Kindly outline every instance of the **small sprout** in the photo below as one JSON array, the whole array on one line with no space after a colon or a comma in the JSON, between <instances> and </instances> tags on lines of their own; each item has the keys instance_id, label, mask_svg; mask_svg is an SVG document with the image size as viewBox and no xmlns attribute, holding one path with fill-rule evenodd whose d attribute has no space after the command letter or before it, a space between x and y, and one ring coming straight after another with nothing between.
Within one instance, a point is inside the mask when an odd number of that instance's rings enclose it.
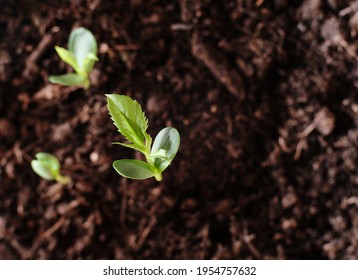
<instances>
[{"instance_id":1,"label":"small sprout","mask_svg":"<svg viewBox=\"0 0 358 280\"><path fill-rule=\"evenodd\" d=\"M71 181L70 177L66 176L62 176L60 173L60 164L57 158L54 156L50 154L42 152L35 154L36 159L31 161L31 164L33 171L41 177L47 180L54 180L61 184L67 184L71 182Z\"/></svg>"},{"instance_id":2,"label":"small sprout","mask_svg":"<svg viewBox=\"0 0 358 280\"><path fill-rule=\"evenodd\" d=\"M91 72L94 66L95 62L99 60L97 56L97 43L95 38L93 34L88 30L82 27L80 27L72 31L69 38L68 45L68 50L62 47L56 46L55 49L59 56L64 62L68 64L74 69L76 73L70 73L62 75L56 76L50 76L49 79L50 82L60 84L67 86L82 86L86 89L88 89L90 85L89 73Z\"/></svg>"},{"instance_id":3,"label":"small sprout","mask_svg":"<svg viewBox=\"0 0 358 280\"><path fill-rule=\"evenodd\" d=\"M161 130L156 137L153 144L151 136L147 134L148 121L140 105L129 97L123 95L113 94L109 94L107 97L108 110L114 123L118 130L130 143L115 143L138 151L145 155L146 161L129 159L124 159L113 161L113 167L118 173L124 177L132 179L144 179L154 177L158 181L162 181L162 172L168 167L178 151L180 143L180 137L178 132L175 128L167 127Z\"/></svg>"}]
</instances>

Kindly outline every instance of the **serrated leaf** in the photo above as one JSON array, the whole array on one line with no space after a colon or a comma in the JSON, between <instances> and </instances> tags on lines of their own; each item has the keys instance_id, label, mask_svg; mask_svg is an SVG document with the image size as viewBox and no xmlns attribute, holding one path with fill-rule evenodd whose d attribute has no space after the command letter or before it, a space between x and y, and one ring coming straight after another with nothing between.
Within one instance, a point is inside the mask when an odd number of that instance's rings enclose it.
<instances>
[{"instance_id":1,"label":"serrated leaf","mask_svg":"<svg viewBox=\"0 0 358 280\"><path fill-rule=\"evenodd\" d=\"M179 148L180 144L180 137L178 131L174 128L170 127L166 127L159 132L154 141L151 151L151 155L155 157L155 158L154 163L155 167L158 168L161 172L165 170L169 165L175 156ZM155 156L161 150L164 150L166 153L166 158L162 157L156 157Z\"/></svg>"},{"instance_id":2,"label":"serrated leaf","mask_svg":"<svg viewBox=\"0 0 358 280\"><path fill-rule=\"evenodd\" d=\"M55 76L51 76L49 77L49 81L52 83L61 84L66 86L70 86L81 85L85 86L87 78L79 75L75 73L70 73L68 74L61 75Z\"/></svg>"},{"instance_id":3,"label":"serrated leaf","mask_svg":"<svg viewBox=\"0 0 358 280\"><path fill-rule=\"evenodd\" d=\"M147 133L145 131L145 139L146 145L148 149L148 151L149 151L152 144L152 140L151 136Z\"/></svg>"},{"instance_id":4,"label":"serrated leaf","mask_svg":"<svg viewBox=\"0 0 358 280\"><path fill-rule=\"evenodd\" d=\"M161 149L158 150L158 151L150 155L155 158L157 157L160 158L167 160L168 160L167 152L165 150Z\"/></svg>"},{"instance_id":5,"label":"serrated leaf","mask_svg":"<svg viewBox=\"0 0 358 280\"><path fill-rule=\"evenodd\" d=\"M120 133L129 141L135 144L143 150L145 147L144 140L150 138L146 131L148 126L148 122L146 117L139 104L134 100L129 97L123 95L113 94L109 94L107 97L107 103L109 112L114 123Z\"/></svg>"},{"instance_id":6,"label":"serrated leaf","mask_svg":"<svg viewBox=\"0 0 358 280\"><path fill-rule=\"evenodd\" d=\"M143 161L139 160L125 159L121 159L123 160L117 160L113 162L113 166L116 171L121 175L124 177L132 179L146 179L155 176L155 174L150 167L149 164Z\"/></svg>"},{"instance_id":7,"label":"serrated leaf","mask_svg":"<svg viewBox=\"0 0 358 280\"><path fill-rule=\"evenodd\" d=\"M71 52L64 48L57 46L55 46L55 49L57 53L61 59L62 60L66 63L68 64L77 72L79 71L77 63L74 56Z\"/></svg>"},{"instance_id":8,"label":"serrated leaf","mask_svg":"<svg viewBox=\"0 0 358 280\"><path fill-rule=\"evenodd\" d=\"M32 169L41 177L48 180L54 180L59 173L60 165L58 159L54 156L50 154L46 153L37 153L35 156L36 160L32 160L31 163Z\"/></svg>"},{"instance_id":9,"label":"serrated leaf","mask_svg":"<svg viewBox=\"0 0 358 280\"><path fill-rule=\"evenodd\" d=\"M137 144L129 143L114 142L111 144L115 144L123 146L129 148L139 151L144 147L142 146L138 146Z\"/></svg>"},{"instance_id":10,"label":"serrated leaf","mask_svg":"<svg viewBox=\"0 0 358 280\"><path fill-rule=\"evenodd\" d=\"M93 54L95 58L97 54L97 43L95 38L93 34L86 28L81 27L72 31L69 38L68 46L69 50L73 55L77 63L79 70L88 73L91 69L88 72L88 61L86 64L86 59L90 58L89 54Z\"/></svg>"}]
</instances>

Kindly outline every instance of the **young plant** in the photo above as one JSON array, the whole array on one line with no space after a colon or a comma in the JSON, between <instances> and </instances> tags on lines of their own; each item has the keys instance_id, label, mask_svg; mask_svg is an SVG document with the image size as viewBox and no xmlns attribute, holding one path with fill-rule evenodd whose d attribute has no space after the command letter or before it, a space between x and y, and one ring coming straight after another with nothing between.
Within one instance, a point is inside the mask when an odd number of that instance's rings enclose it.
<instances>
[{"instance_id":1,"label":"young plant","mask_svg":"<svg viewBox=\"0 0 358 280\"><path fill-rule=\"evenodd\" d=\"M89 89L90 83L89 74L92 70L96 61L98 61L97 52L97 43L93 34L88 30L82 27L80 27L72 31L69 38L68 45L68 50L62 47L56 46L55 49L61 59L72 67L76 73L70 73L62 75L56 76L50 76L49 79L50 82L60 84L67 86L82 86L86 89Z\"/></svg>"},{"instance_id":2,"label":"young plant","mask_svg":"<svg viewBox=\"0 0 358 280\"><path fill-rule=\"evenodd\" d=\"M178 151L180 143L180 137L178 132L175 128L167 127L161 130L156 137L152 146L152 139L146 131L148 127L148 121L140 105L129 97L123 95L113 94L107 95L107 102L109 113L113 121L118 130L130 143L116 143L141 152L145 157L146 161L130 159L124 159L113 161L113 167L118 173L124 177L132 179L144 179L154 177L158 181L162 181L162 172L168 167Z\"/></svg>"},{"instance_id":3,"label":"young plant","mask_svg":"<svg viewBox=\"0 0 358 280\"><path fill-rule=\"evenodd\" d=\"M42 152L35 154L36 159L31 161L31 164L33 171L41 177L47 180L54 180L61 184L67 184L71 181L70 177L66 176L62 176L60 173L60 164L57 158L54 156L50 154Z\"/></svg>"}]
</instances>

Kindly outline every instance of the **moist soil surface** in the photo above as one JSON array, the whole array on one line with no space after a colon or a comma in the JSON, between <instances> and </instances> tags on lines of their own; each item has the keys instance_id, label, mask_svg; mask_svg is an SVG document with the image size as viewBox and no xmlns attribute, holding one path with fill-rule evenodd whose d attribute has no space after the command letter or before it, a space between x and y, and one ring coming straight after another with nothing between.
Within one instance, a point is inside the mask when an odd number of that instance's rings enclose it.
<instances>
[{"instance_id":1,"label":"moist soil surface","mask_svg":"<svg viewBox=\"0 0 358 280\"><path fill-rule=\"evenodd\" d=\"M320 0L292 1L239 0L123 1L86 0L62 1L0 1L0 259L356 259L358 255L358 96L357 39L358 25L358 1ZM146 112L149 122L148 133L154 136L165 126L174 126L181 134L181 144L178 154L159 182L152 178L140 181L122 178L112 167L113 160L142 157L130 149L111 143L125 140L116 130L108 114L105 93L125 94L138 101ZM91 89L50 84L47 76L62 74L72 70L59 59L54 49L55 44L66 48L69 33L79 25L90 29L98 40L99 60L91 74ZM42 179L32 171L30 162L39 151L52 153L58 157L62 166L62 173L72 178L72 184L64 185Z\"/></svg>"}]
</instances>

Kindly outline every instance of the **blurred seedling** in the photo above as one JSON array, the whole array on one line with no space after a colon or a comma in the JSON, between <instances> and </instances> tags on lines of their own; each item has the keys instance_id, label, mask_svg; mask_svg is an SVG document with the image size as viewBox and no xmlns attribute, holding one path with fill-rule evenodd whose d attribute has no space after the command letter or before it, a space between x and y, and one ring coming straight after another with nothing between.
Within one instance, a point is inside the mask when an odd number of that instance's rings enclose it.
<instances>
[{"instance_id":1,"label":"blurred seedling","mask_svg":"<svg viewBox=\"0 0 358 280\"><path fill-rule=\"evenodd\" d=\"M88 30L82 27L80 27L72 31L69 38L68 45L68 50L64 48L57 46L55 48L56 52L63 61L68 64L74 69L75 73L70 73L62 75L56 76L50 76L48 80L52 83L61 84L67 86L81 86L88 90L90 83L89 74L92 70L96 61L98 61L97 53L97 49L98 49L96 40L93 34Z\"/></svg>"},{"instance_id":2,"label":"blurred seedling","mask_svg":"<svg viewBox=\"0 0 358 280\"><path fill-rule=\"evenodd\" d=\"M41 177L47 180L54 180L63 185L70 183L71 181L70 177L61 175L60 172L60 164L58 159L53 155L48 153L40 152L35 155L35 159L31 161L31 164L33 171Z\"/></svg>"},{"instance_id":3,"label":"blurred seedling","mask_svg":"<svg viewBox=\"0 0 358 280\"><path fill-rule=\"evenodd\" d=\"M124 159L113 161L113 167L118 173L124 177L132 179L145 179L153 177L158 181L162 181L162 173L170 164L174 158L179 148L180 142L180 137L178 132L175 128L167 127L161 130L156 137L153 144L151 136L146 132L148 127L148 121L140 105L134 100L127 96L115 94L110 94L106 96L109 113L113 121L118 130L130 143L122 143L116 142L113 144L119 144L126 147L131 148L140 152L145 156L146 161L130 159Z\"/></svg>"}]
</instances>

